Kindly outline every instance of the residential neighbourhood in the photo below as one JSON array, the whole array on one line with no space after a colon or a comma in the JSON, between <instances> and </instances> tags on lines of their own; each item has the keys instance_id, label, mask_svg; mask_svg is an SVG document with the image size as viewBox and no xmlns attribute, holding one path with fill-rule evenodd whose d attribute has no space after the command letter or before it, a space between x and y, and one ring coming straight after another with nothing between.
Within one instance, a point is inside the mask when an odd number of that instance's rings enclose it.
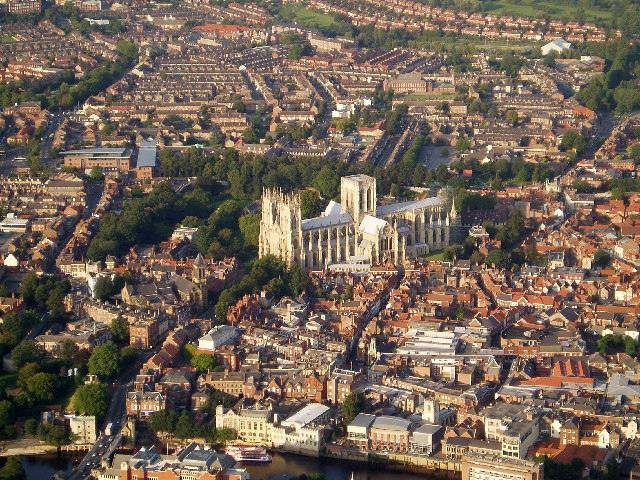
<instances>
[{"instance_id":1,"label":"residential neighbourhood","mask_svg":"<svg viewBox=\"0 0 640 480\"><path fill-rule=\"evenodd\" d=\"M471 480L640 479L640 84L640 5L634 0L614 2L471 2L348 0L222 2L56 1L6 0L0 8L0 479L55 478L113 480L385 479L444 478Z\"/></svg>"}]
</instances>

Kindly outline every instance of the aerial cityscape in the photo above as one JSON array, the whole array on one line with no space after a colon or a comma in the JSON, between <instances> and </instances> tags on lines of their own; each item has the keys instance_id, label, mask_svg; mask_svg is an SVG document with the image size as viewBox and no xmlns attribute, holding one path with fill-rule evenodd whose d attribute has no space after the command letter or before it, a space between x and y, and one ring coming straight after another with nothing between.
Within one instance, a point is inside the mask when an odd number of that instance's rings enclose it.
<instances>
[{"instance_id":1,"label":"aerial cityscape","mask_svg":"<svg viewBox=\"0 0 640 480\"><path fill-rule=\"evenodd\" d=\"M640 480L640 0L0 0L0 480Z\"/></svg>"}]
</instances>

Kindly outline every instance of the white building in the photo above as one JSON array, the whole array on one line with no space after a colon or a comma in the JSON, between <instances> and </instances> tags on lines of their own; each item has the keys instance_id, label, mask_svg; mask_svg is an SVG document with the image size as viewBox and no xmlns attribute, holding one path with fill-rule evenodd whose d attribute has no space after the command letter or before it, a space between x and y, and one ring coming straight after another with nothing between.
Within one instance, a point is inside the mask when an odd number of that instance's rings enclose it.
<instances>
[{"instance_id":1,"label":"white building","mask_svg":"<svg viewBox=\"0 0 640 480\"><path fill-rule=\"evenodd\" d=\"M8 213L6 217L0 222L0 232L7 233L7 232L20 233L25 233L30 225L30 221L28 219L24 219L16 217L14 213Z\"/></svg>"},{"instance_id":2,"label":"white building","mask_svg":"<svg viewBox=\"0 0 640 480\"><path fill-rule=\"evenodd\" d=\"M330 408L318 403L313 403L304 407L293 415L282 421L270 410L264 409L243 409L237 411L218 406L216 410L216 428L231 428L243 442L262 445L268 447L277 448L293 452L318 455L324 445L325 434L331 420Z\"/></svg>"},{"instance_id":3,"label":"white building","mask_svg":"<svg viewBox=\"0 0 640 480\"><path fill-rule=\"evenodd\" d=\"M459 343L461 334L453 331L438 331L415 328L410 330L405 334L406 342L396 351L402 355L451 355L455 354Z\"/></svg>"},{"instance_id":4,"label":"white building","mask_svg":"<svg viewBox=\"0 0 640 480\"><path fill-rule=\"evenodd\" d=\"M529 449L538 439L540 432L539 420L541 415L530 407L525 407L515 404L497 404L484 410L485 438L490 441L499 441L502 445L501 456L524 460Z\"/></svg>"},{"instance_id":5,"label":"white building","mask_svg":"<svg viewBox=\"0 0 640 480\"><path fill-rule=\"evenodd\" d=\"M237 328L229 325L220 325L213 328L206 334L198 340L198 350L202 351L213 352L219 347L223 345L235 342L239 337L239 332Z\"/></svg>"},{"instance_id":6,"label":"white building","mask_svg":"<svg viewBox=\"0 0 640 480\"><path fill-rule=\"evenodd\" d=\"M571 48L572 44L562 38L557 38L546 44L541 47L542 55L545 56L552 52L559 54Z\"/></svg>"}]
</instances>

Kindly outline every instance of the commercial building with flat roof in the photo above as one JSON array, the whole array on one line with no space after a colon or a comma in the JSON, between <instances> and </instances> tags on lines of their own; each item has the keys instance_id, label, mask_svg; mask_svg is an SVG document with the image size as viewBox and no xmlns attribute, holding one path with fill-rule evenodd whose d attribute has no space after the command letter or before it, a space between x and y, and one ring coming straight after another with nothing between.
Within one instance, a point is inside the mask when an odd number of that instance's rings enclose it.
<instances>
[{"instance_id":1,"label":"commercial building with flat roof","mask_svg":"<svg viewBox=\"0 0 640 480\"><path fill-rule=\"evenodd\" d=\"M330 418L330 408L319 403L310 403L294 414L282 422L282 426L289 427L305 427L311 425L325 424Z\"/></svg>"},{"instance_id":2,"label":"commercial building with flat roof","mask_svg":"<svg viewBox=\"0 0 640 480\"><path fill-rule=\"evenodd\" d=\"M97 167L101 168L107 172L118 172L131 170L132 153L130 149L126 148L89 148L87 149L72 150L61 152L64 157L64 165L69 167L76 168L83 170L89 170Z\"/></svg>"},{"instance_id":3,"label":"commercial building with flat roof","mask_svg":"<svg viewBox=\"0 0 640 480\"><path fill-rule=\"evenodd\" d=\"M139 146L136 164L136 178L143 179L153 178L155 176L157 168L157 142L151 138L142 140Z\"/></svg>"},{"instance_id":4,"label":"commercial building with flat roof","mask_svg":"<svg viewBox=\"0 0 640 480\"><path fill-rule=\"evenodd\" d=\"M373 450L386 451L400 453L406 453L409 448L409 441L411 422L404 418L392 416L378 416L372 425L370 431L371 447Z\"/></svg>"},{"instance_id":5,"label":"commercial building with flat roof","mask_svg":"<svg viewBox=\"0 0 640 480\"><path fill-rule=\"evenodd\" d=\"M542 464L536 462L505 458L500 456L487 455L469 456L464 457L461 463L462 475L462 480L543 480L544 476Z\"/></svg>"}]
</instances>

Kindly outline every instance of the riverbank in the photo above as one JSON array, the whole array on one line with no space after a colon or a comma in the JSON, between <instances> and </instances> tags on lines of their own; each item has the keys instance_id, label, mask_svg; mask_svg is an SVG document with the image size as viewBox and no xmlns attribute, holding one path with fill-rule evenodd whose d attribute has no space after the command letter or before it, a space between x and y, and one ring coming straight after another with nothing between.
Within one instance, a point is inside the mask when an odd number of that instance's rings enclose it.
<instances>
[{"instance_id":1,"label":"riverbank","mask_svg":"<svg viewBox=\"0 0 640 480\"><path fill-rule=\"evenodd\" d=\"M311 457L302 455L272 451L272 462L268 464L245 464L241 466L248 471L252 480L285 480L305 474L308 475L315 472L323 474L327 480L394 480L440 480L458 478L460 476L451 476L451 472L426 471L422 468L409 465L371 463L367 462L346 460L328 457ZM27 456L23 457L23 465L25 469L27 480L49 480L58 471L70 472L73 466L73 457L68 455L47 455Z\"/></svg>"},{"instance_id":2,"label":"riverbank","mask_svg":"<svg viewBox=\"0 0 640 480\"><path fill-rule=\"evenodd\" d=\"M0 442L0 457L19 456L31 456L44 455L54 453L56 453L57 450L55 446L49 445L37 439L29 438L22 439L14 440Z\"/></svg>"}]
</instances>

